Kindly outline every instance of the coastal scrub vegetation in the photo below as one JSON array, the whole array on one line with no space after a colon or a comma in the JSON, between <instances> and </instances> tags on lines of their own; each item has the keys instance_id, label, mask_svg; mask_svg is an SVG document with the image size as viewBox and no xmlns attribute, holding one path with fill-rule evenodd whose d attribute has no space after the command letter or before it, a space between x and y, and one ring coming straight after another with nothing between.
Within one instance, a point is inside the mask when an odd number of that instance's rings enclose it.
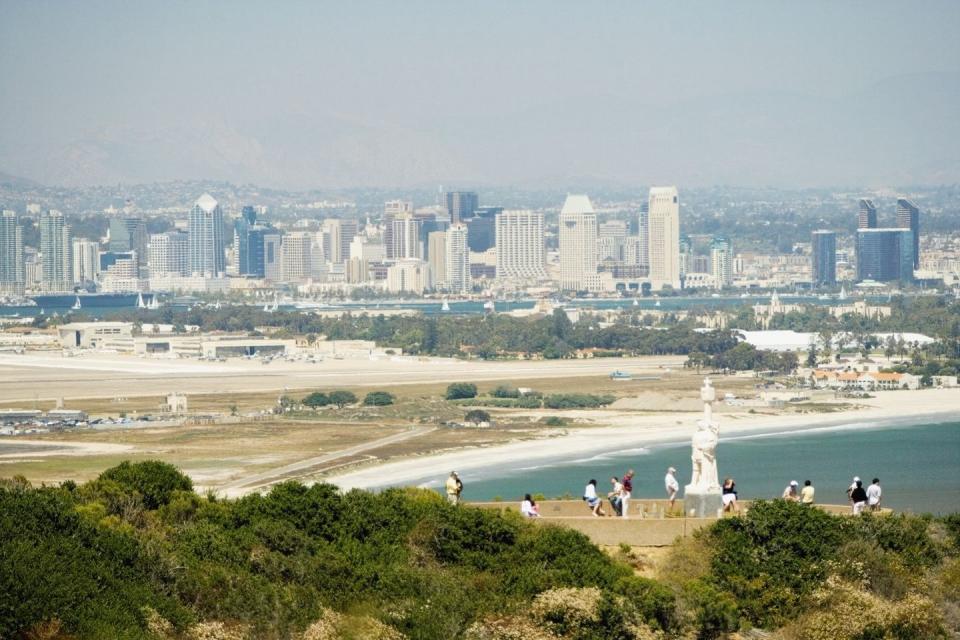
<instances>
[{"instance_id":1,"label":"coastal scrub vegetation","mask_svg":"<svg viewBox=\"0 0 960 640\"><path fill-rule=\"evenodd\" d=\"M165 462L121 463L87 484L32 488L23 478L0 481L0 638L254 639L400 638L495 640L508 638L588 640L619 639L720 638L757 627L794 640L933 639L960 632L960 517L886 516L840 517L782 500L755 503L745 516L724 519L675 545L654 578L641 577L617 556L605 554L580 532L525 520L516 513L450 505L435 491L393 488L377 494L286 482L263 494L228 501L194 493L190 480Z\"/></svg>"}]
</instances>

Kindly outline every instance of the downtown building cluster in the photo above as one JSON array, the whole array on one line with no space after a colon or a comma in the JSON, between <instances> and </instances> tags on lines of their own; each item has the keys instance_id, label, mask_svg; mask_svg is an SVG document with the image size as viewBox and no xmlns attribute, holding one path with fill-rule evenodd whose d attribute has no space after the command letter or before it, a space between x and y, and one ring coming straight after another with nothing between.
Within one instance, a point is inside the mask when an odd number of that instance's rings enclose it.
<instances>
[{"instance_id":1,"label":"downtown building cluster","mask_svg":"<svg viewBox=\"0 0 960 640\"><path fill-rule=\"evenodd\" d=\"M150 234L145 219L130 208L111 216L105 238L74 238L69 220L59 210L33 211L39 230L38 249L25 249L22 226L15 211L3 211L0 221L0 292L9 296L32 292L69 292L80 289L114 292L166 291L192 293L220 293L236 290L266 295L279 288L305 295L346 293L361 286L391 293L466 295L478 289L493 288L503 291L597 293L729 288L746 285L750 268L772 275L785 268L796 283L804 278L813 286L833 286L837 281L837 265L848 258L838 253L836 231L815 230L807 255L750 256L735 253L732 242L725 236L681 234L680 197L676 186L650 188L647 198L627 217L600 217L588 195L568 195L554 221L549 211L482 206L477 192L448 191L432 206L415 207L410 200L385 201L378 220L349 218L306 219L276 225L264 220L265 207L244 206L227 218L218 200L204 193L172 230ZM895 227L879 227L876 208L869 199L860 200L855 246L857 281L910 280L919 264L919 209L909 200L899 199Z\"/></svg>"}]
</instances>

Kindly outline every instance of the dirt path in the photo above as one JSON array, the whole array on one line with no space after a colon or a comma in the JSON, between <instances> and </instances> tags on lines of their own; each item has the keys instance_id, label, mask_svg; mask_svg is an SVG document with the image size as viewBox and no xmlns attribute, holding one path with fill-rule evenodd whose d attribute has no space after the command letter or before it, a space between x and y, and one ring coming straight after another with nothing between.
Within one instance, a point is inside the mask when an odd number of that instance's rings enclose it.
<instances>
[{"instance_id":1,"label":"dirt path","mask_svg":"<svg viewBox=\"0 0 960 640\"><path fill-rule=\"evenodd\" d=\"M436 427L416 427L403 432L322 455L310 458L233 481L218 488L218 492L228 497L236 497L279 482L295 478L313 470L318 466L343 458L350 457L371 450L428 434L436 430Z\"/></svg>"}]
</instances>

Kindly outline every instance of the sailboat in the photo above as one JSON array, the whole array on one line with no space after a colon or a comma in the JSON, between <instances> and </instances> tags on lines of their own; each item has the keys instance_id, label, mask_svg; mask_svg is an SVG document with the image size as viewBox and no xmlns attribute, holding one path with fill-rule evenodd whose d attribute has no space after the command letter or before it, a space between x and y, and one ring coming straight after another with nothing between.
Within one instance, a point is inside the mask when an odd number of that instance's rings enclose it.
<instances>
[{"instance_id":1,"label":"sailboat","mask_svg":"<svg viewBox=\"0 0 960 640\"><path fill-rule=\"evenodd\" d=\"M447 299L443 299L443 301L441 309L442 312L448 312L450 311L450 307L448 302Z\"/></svg>"},{"instance_id":2,"label":"sailboat","mask_svg":"<svg viewBox=\"0 0 960 640\"><path fill-rule=\"evenodd\" d=\"M659 299L657 299L655 303L655 307L660 307L661 305L661 303Z\"/></svg>"},{"instance_id":3,"label":"sailboat","mask_svg":"<svg viewBox=\"0 0 960 640\"><path fill-rule=\"evenodd\" d=\"M137 309L142 309L146 308L146 305L143 298L142 293L143 292L138 292L137 305Z\"/></svg>"},{"instance_id":4,"label":"sailboat","mask_svg":"<svg viewBox=\"0 0 960 640\"><path fill-rule=\"evenodd\" d=\"M636 307L640 305L639 304L637 299L634 299L632 303L632 306Z\"/></svg>"},{"instance_id":5,"label":"sailboat","mask_svg":"<svg viewBox=\"0 0 960 640\"><path fill-rule=\"evenodd\" d=\"M847 298L847 294L845 289L845 285L842 285L841 290L838 297L839 300L846 300Z\"/></svg>"},{"instance_id":6,"label":"sailboat","mask_svg":"<svg viewBox=\"0 0 960 640\"><path fill-rule=\"evenodd\" d=\"M483 308L486 311L492 312L495 311L495 305L493 301L489 300L484 303Z\"/></svg>"},{"instance_id":7,"label":"sailboat","mask_svg":"<svg viewBox=\"0 0 960 640\"><path fill-rule=\"evenodd\" d=\"M81 301L79 297L80 296L76 296L75 301L72 307L70 308L73 310L78 310L82 308Z\"/></svg>"},{"instance_id":8,"label":"sailboat","mask_svg":"<svg viewBox=\"0 0 960 640\"><path fill-rule=\"evenodd\" d=\"M147 305L147 309L155 310L160 308L158 297L155 293L151 298L149 303Z\"/></svg>"}]
</instances>

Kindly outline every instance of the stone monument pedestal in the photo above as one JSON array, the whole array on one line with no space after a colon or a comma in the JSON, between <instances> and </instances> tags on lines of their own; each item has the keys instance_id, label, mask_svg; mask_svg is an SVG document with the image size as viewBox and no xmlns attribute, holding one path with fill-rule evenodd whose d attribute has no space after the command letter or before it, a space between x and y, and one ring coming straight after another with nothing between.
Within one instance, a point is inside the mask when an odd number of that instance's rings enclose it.
<instances>
[{"instance_id":1,"label":"stone monument pedestal","mask_svg":"<svg viewBox=\"0 0 960 640\"><path fill-rule=\"evenodd\" d=\"M722 509L722 496L720 488L711 488L695 487L691 485L687 485L684 490L684 500L683 498L684 511L687 517L710 518L717 517L718 512Z\"/></svg>"}]
</instances>

